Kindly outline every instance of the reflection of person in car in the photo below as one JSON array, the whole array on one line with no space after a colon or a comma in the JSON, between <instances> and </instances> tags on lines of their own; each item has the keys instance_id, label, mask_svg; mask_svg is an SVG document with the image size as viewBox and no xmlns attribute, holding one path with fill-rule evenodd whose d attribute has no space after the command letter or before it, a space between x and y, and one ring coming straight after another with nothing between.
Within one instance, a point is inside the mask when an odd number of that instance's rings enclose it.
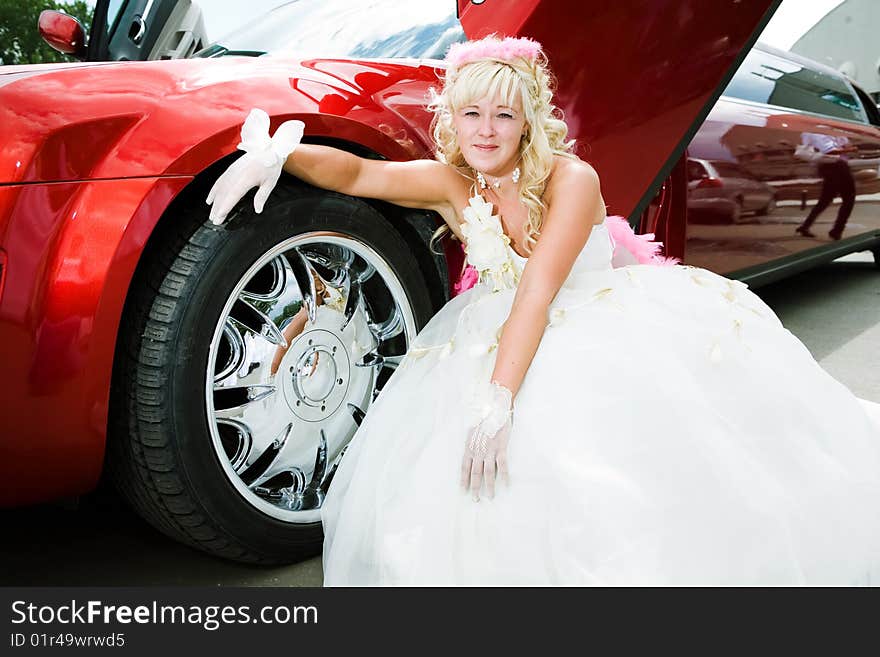
<instances>
[{"instance_id":1,"label":"reflection of person in car","mask_svg":"<svg viewBox=\"0 0 880 657\"><path fill-rule=\"evenodd\" d=\"M596 171L571 154L566 126L555 109L546 60L538 44L527 39L487 39L452 46L440 90L432 101L437 159L403 162L363 159L327 146L270 144L266 115L261 140L248 130L250 150L220 176L209 196L218 225L251 187L261 187L255 202L264 203L282 169L319 187L434 210L467 246L467 259L479 272L479 283L445 304L415 338L344 452L322 506L325 585L846 583L880 577L880 428L856 397L828 375L766 305L743 284L695 267L613 266L614 246Z\"/></svg>"},{"instance_id":2,"label":"reflection of person in car","mask_svg":"<svg viewBox=\"0 0 880 657\"><path fill-rule=\"evenodd\" d=\"M835 240L840 239L855 202L855 183L849 167L847 154L857 150L845 136L834 136L807 132L802 134L802 147L798 151L806 154L803 158L816 163L822 180L822 187L818 201L802 224L795 231L806 237L816 237L809 229L820 213L825 210L836 196L840 196L842 201L834 224L828 235Z\"/></svg>"},{"instance_id":3,"label":"reflection of person in car","mask_svg":"<svg viewBox=\"0 0 880 657\"><path fill-rule=\"evenodd\" d=\"M281 331L286 343L277 347L271 363L270 371L272 375L276 374L283 358L294 343L296 337L300 335L306 328L308 320L308 307L304 304ZM329 290L323 280L318 275L313 275L315 286L315 306L317 307L325 304L336 290ZM321 353L317 351L314 355L314 362L317 363Z\"/></svg>"}]
</instances>

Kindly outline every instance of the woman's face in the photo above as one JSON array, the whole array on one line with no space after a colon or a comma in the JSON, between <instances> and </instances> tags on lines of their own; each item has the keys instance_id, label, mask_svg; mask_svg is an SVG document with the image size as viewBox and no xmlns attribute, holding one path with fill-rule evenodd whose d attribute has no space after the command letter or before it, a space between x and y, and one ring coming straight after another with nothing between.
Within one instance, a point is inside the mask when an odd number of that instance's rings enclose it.
<instances>
[{"instance_id":1,"label":"woman's face","mask_svg":"<svg viewBox=\"0 0 880 657\"><path fill-rule=\"evenodd\" d=\"M520 158L520 142L526 126L520 98L517 93L513 106L507 105L497 92L493 97L486 96L458 109L453 116L459 147L467 163L474 169L495 177L504 176L512 171Z\"/></svg>"}]
</instances>

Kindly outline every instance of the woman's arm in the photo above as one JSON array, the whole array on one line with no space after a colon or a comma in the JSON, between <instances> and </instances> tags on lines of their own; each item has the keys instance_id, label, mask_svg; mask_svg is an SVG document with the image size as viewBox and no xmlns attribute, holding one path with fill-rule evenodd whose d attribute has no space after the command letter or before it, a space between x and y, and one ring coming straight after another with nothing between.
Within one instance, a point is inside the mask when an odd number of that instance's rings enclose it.
<instances>
[{"instance_id":1,"label":"woman's arm","mask_svg":"<svg viewBox=\"0 0 880 657\"><path fill-rule=\"evenodd\" d=\"M495 366L491 380L509 389L515 397L536 352L548 322L548 309L589 237L594 222L601 212L603 205L597 173L588 165L579 162L570 164L558 172L541 233L525 268L500 340Z\"/></svg>"},{"instance_id":2,"label":"woman's arm","mask_svg":"<svg viewBox=\"0 0 880 657\"><path fill-rule=\"evenodd\" d=\"M205 202L212 206L209 219L219 226L250 189L257 188L254 198L254 209L259 214L280 177L282 169L316 186L356 196L379 199L409 207L437 210L458 237L462 237L454 209L455 199L465 195L467 182L452 168L434 160L395 162L362 158L332 147L300 143L304 128L303 122L298 120L287 121L277 128L274 136L269 136L269 115L256 107L249 114L242 127L239 148L245 152L220 175L209 192Z\"/></svg>"},{"instance_id":3,"label":"woman's arm","mask_svg":"<svg viewBox=\"0 0 880 657\"><path fill-rule=\"evenodd\" d=\"M463 184L452 168L437 161L427 159L399 162L362 158L342 150L331 147L302 143L287 159L283 167L285 171L315 186L354 196L378 199L409 207L437 210L449 203L451 187Z\"/></svg>"}]
</instances>

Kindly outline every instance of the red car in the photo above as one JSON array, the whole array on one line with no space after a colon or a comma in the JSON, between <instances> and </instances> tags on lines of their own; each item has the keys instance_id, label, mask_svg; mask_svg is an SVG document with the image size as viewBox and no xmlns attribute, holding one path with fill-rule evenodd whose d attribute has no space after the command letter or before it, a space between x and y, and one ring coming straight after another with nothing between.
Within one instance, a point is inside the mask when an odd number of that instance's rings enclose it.
<instances>
[{"instance_id":1,"label":"red car","mask_svg":"<svg viewBox=\"0 0 880 657\"><path fill-rule=\"evenodd\" d=\"M461 267L461 249L450 243L445 254L432 253L427 244L440 219L428 213L322 191L285 176L258 217L244 199L222 227L207 222L206 191L236 155L240 126L251 107L265 108L275 124L294 118L305 121L307 141L336 145L367 157L397 159L432 157L425 100L450 42L491 32L527 34L544 42L560 82L558 98L583 154L600 172L610 212L644 218L643 230L657 229L675 256L683 246L683 176L667 171L680 157L686 132L712 104L716 90L748 48L770 0L722 3L709 12L696 0L598 2L575 0L398 3L305 0L282 6L196 58L167 61L0 67L0 342L3 346L3 403L0 412L0 500L5 506L33 503L92 490L105 469L141 514L170 536L218 555L251 562L291 561L317 552L321 544L320 506L336 465L361 419L418 331L449 297ZM664 189L645 214L656 183Z\"/></svg>"}]
</instances>

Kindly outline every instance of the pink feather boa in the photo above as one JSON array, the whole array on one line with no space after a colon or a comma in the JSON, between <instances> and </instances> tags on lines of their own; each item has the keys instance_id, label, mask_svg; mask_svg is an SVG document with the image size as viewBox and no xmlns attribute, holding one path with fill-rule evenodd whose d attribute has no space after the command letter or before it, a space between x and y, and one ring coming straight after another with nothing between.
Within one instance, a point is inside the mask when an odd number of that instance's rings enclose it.
<instances>
[{"instance_id":1,"label":"pink feather boa","mask_svg":"<svg viewBox=\"0 0 880 657\"><path fill-rule=\"evenodd\" d=\"M605 222L613 245L612 266L617 268L633 264L643 264L659 266L671 266L679 263L679 259L661 256L663 242L654 241L655 234L649 233L639 235L635 233L626 219L620 215L606 216ZM474 286L480 277L473 265L467 265L458 281L454 286L454 295L458 295Z\"/></svg>"},{"instance_id":2,"label":"pink feather boa","mask_svg":"<svg viewBox=\"0 0 880 657\"><path fill-rule=\"evenodd\" d=\"M464 270L458 282L453 286L454 296L459 294L473 287L479 279L479 274L473 265L468 264Z\"/></svg>"},{"instance_id":3,"label":"pink feather boa","mask_svg":"<svg viewBox=\"0 0 880 657\"><path fill-rule=\"evenodd\" d=\"M679 259L666 257L661 255L663 243L658 241L654 241L655 233L636 234L623 216L606 216L605 223L613 245L612 266L616 268L632 264L645 264L663 266L670 266L678 263Z\"/></svg>"}]
</instances>

